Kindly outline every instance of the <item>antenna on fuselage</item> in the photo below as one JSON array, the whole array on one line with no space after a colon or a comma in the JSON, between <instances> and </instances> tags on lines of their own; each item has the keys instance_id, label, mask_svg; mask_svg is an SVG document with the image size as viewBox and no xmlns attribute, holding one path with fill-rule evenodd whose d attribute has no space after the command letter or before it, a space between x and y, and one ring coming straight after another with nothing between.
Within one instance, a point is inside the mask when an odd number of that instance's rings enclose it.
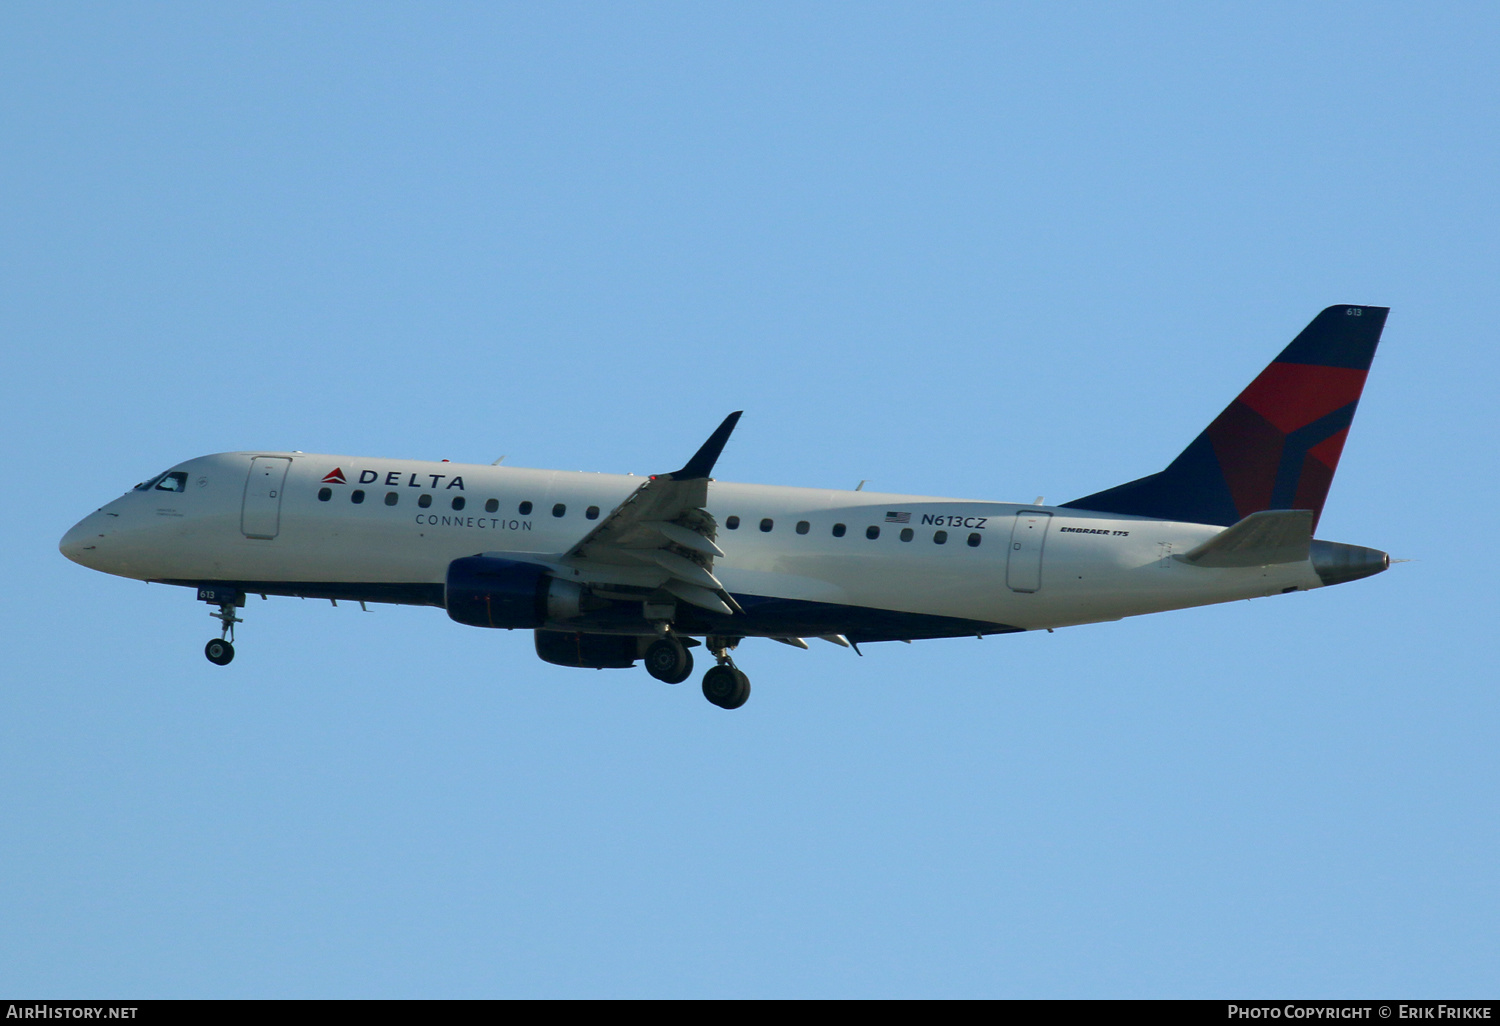
<instances>
[{"instance_id":1,"label":"antenna on fuselage","mask_svg":"<svg viewBox=\"0 0 1500 1026\"><path fill-rule=\"evenodd\" d=\"M497 466L501 464L506 457L506 455L502 455L502 456L493 461L492 466Z\"/></svg>"},{"instance_id":2,"label":"antenna on fuselage","mask_svg":"<svg viewBox=\"0 0 1500 1026\"><path fill-rule=\"evenodd\" d=\"M865 483L868 481L863 478L856 487L854 491L861 491Z\"/></svg>"}]
</instances>

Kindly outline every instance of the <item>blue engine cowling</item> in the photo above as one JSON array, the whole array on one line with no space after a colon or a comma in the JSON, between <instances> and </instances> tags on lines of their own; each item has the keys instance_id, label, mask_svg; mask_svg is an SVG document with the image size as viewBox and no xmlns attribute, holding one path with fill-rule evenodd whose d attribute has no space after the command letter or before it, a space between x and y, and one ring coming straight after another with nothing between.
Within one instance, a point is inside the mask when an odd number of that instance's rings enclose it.
<instances>
[{"instance_id":1,"label":"blue engine cowling","mask_svg":"<svg viewBox=\"0 0 1500 1026\"><path fill-rule=\"evenodd\" d=\"M537 654L542 660L558 665L583 668L630 668L638 657L639 642L636 636L548 630L535 630L535 646Z\"/></svg>"},{"instance_id":2,"label":"blue engine cowling","mask_svg":"<svg viewBox=\"0 0 1500 1026\"><path fill-rule=\"evenodd\" d=\"M445 589L445 605L450 618L465 625L493 628L536 628L542 626L548 615L548 599L553 581L546 568L540 565L487 556L471 556L452 561L447 571Z\"/></svg>"},{"instance_id":3,"label":"blue engine cowling","mask_svg":"<svg viewBox=\"0 0 1500 1026\"><path fill-rule=\"evenodd\" d=\"M541 659L562 666L601 668L627 668L638 658L638 640L635 636L540 629L546 624L577 620L582 614L582 606L605 607L609 604L589 597L577 583L551 577L546 566L490 556L471 556L451 561L446 575L445 602L449 617L460 623L478 627L535 630L536 650Z\"/></svg>"}]
</instances>

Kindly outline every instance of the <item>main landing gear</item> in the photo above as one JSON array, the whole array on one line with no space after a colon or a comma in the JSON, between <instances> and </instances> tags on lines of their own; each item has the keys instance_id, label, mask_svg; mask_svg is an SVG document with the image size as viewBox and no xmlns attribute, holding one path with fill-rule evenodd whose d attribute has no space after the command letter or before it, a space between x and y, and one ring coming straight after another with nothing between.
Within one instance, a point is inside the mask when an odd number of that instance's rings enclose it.
<instances>
[{"instance_id":1,"label":"main landing gear","mask_svg":"<svg viewBox=\"0 0 1500 1026\"><path fill-rule=\"evenodd\" d=\"M218 612L211 612L209 616L220 621L222 626L220 639L212 639L205 645L204 654L209 661L220 666L228 665L234 658L234 625L244 621L236 615L238 609L244 604L246 596L242 593L220 588L205 587L198 590L198 599L218 605Z\"/></svg>"},{"instance_id":2,"label":"main landing gear","mask_svg":"<svg viewBox=\"0 0 1500 1026\"><path fill-rule=\"evenodd\" d=\"M703 693L710 703L725 709L737 709L746 703L750 693L749 677L735 667L728 653L741 639L737 637L709 636L706 640L706 647L716 660L716 665L709 669L703 677ZM687 679L693 671L693 659L687 645L696 645L697 641L683 639L671 634L664 634L646 648L643 658L646 669L654 678L670 684L677 684Z\"/></svg>"},{"instance_id":3,"label":"main landing gear","mask_svg":"<svg viewBox=\"0 0 1500 1026\"><path fill-rule=\"evenodd\" d=\"M691 675L693 668L693 659L691 653L679 639L669 635L655 641L645 650L644 663L648 672L657 679L669 684L679 684Z\"/></svg>"},{"instance_id":4,"label":"main landing gear","mask_svg":"<svg viewBox=\"0 0 1500 1026\"><path fill-rule=\"evenodd\" d=\"M731 665L718 665L705 672L702 687L705 698L714 705L730 710L739 708L747 701L750 693L750 683L746 674Z\"/></svg>"},{"instance_id":5,"label":"main landing gear","mask_svg":"<svg viewBox=\"0 0 1500 1026\"><path fill-rule=\"evenodd\" d=\"M705 673L702 688L705 698L711 703L721 708L732 710L743 706L749 697L751 688L748 676L737 669L727 651L736 646L739 639L710 636L707 640L707 646L717 660L717 664Z\"/></svg>"}]
</instances>

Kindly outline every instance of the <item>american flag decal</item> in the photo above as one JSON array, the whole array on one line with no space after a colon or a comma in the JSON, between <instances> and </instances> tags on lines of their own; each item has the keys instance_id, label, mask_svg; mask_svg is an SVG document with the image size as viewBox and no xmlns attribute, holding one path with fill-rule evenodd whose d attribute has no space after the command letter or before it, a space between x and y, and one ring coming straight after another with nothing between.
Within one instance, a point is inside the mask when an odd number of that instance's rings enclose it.
<instances>
[{"instance_id":1,"label":"american flag decal","mask_svg":"<svg viewBox=\"0 0 1500 1026\"><path fill-rule=\"evenodd\" d=\"M900 512L888 511L885 516L885 523L893 523L906 524L911 521L911 512Z\"/></svg>"}]
</instances>

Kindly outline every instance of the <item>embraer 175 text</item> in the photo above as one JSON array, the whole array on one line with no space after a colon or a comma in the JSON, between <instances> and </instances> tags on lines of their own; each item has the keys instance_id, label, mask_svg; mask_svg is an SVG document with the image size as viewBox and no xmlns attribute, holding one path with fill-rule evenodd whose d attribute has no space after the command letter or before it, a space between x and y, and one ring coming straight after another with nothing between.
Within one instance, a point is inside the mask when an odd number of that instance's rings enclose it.
<instances>
[{"instance_id":1,"label":"embraer 175 text","mask_svg":"<svg viewBox=\"0 0 1500 1026\"><path fill-rule=\"evenodd\" d=\"M532 630L541 659L570 667L627 668L640 659L656 679L678 684L693 672L692 648L702 645L715 661L702 680L708 701L729 710L745 703L751 685L729 655L744 638L761 637L806 649L808 637L839 644L989 635L1116 620L1121 617L1322 587L1381 573L1390 559L1376 549L1316 540L1313 535L1387 315L1382 307L1336 306L1324 310L1164 471L1057 506L726 483L709 477L740 415L731 413L682 469L649 478L287 452L238 452L189 459L80 520L60 542L62 554L87 567L129 578L186 586L216 608L223 634L205 646L209 661L227 665L246 593L435 606L463 625Z\"/></svg>"}]
</instances>

